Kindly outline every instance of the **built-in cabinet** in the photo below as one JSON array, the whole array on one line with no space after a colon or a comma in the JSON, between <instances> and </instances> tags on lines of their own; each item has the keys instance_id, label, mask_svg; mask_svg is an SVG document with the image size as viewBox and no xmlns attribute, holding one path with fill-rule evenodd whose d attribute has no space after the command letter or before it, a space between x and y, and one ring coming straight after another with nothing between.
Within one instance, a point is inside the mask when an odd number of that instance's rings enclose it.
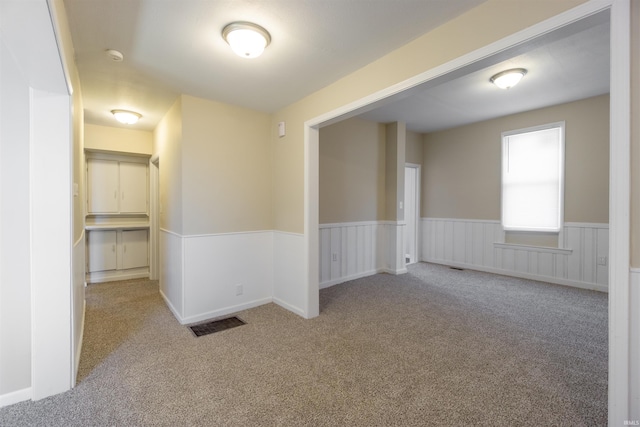
<instances>
[{"instance_id":1,"label":"built-in cabinet","mask_svg":"<svg viewBox=\"0 0 640 427\"><path fill-rule=\"evenodd\" d=\"M91 283L145 277L149 276L149 187L148 158L146 157L87 152L86 170L87 186L87 213L86 217L87 249L87 282Z\"/></svg>"},{"instance_id":2,"label":"built-in cabinet","mask_svg":"<svg viewBox=\"0 0 640 427\"><path fill-rule=\"evenodd\" d=\"M91 158L87 160L87 210L88 214L147 214L148 208L148 166L142 163Z\"/></svg>"}]
</instances>

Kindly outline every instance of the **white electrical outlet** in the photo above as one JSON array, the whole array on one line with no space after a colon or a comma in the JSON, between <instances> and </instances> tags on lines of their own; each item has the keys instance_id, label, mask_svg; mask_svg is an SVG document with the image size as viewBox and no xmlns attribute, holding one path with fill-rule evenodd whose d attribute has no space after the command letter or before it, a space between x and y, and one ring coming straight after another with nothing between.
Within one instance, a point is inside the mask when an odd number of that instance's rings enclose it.
<instances>
[{"instance_id":1,"label":"white electrical outlet","mask_svg":"<svg viewBox=\"0 0 640 427\"><path fill-rule=\"evenodd\" d=\"M243 285L241 284L237 284L236 287L236 296L240 296L243 295Z\"/></svg>"},{"instance_id":2,"label":"white electrical outlet","mask_svg":"<svg viewBox=\"0 0 640 427\"><path fill-rule=\"evenodd\" d=\"M607 257L605 256L599 256L601 257L597 257L597 264L602 266L606 266L607 264Z\"/></svg>"},{"instance_id":3,"label":"white electrical outlet","mask_svg":"<svg viewBox=\"0 0 640 427\"><path fill-rule=\"evenodd\" d=\"M332 256L332 261L336 262L337 260L337 253L333 253Z\"/></svg>"}]
</instances>

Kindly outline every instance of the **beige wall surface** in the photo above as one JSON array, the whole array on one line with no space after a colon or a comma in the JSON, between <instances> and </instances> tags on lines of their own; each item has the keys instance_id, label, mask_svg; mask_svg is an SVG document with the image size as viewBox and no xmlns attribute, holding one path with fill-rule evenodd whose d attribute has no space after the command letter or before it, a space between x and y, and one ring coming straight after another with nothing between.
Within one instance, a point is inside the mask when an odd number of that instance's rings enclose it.
<instances>
[{"instance_id":1,"label":"beige wall surface","mask_svg":"<svg viewBox=\"0 0 640 427\"><path fill-rule=\"evenodd\" d=\"M272 144L274 148L274 226L279 230L302 233L304 225L304 122L356 101L485 46L585 2L585 0L541 1L528 2L497 0L488 0L477 7L334 83L275 113L272 119L272 128L280 121L287 122L287 137L279 138L272 132Z\"/></svg>"},{"instance_id":2,"label":"beige wall surface","mask_svg":"<svg viewBox=\"0 0 640 427\"><path fill-rule=\"evenodd\" d=\"M330 223L381 220L385 218L385 130L384 125L356 118L352 118L324 128L320 129L319 160L319 220L321 224Z\"/></svg>"},{"instance_id":3,"label":"beige wall surface","mask_svg":"<svg viewBox=\"0 0 640 427\"><path fill-rule=\"evenodd\" d=\"M183 233L187 235L246 231L269 230L273 228L272 213L272 172L270 134L271 123L269 114L185 95L182 98L182 170Z\"/></svg>"},{"instance_id":4,"label":"beige wall surface","mask_svg":"<svg viewBox=\"0 0 640 427\"><path fill-rule=\"evenodd\" d=\"M85 130L84 143L86 149L117 152L124 153L152 155L153 146L153 133L148 131L128 129L90 124L85 124Z\"/></svg>"},{"instance_id":5,"label":"beige wall surface","mask_svg":"<svg viewBox=\"0 0 640 427\"><path fill-rule=\"evenodd\" d=\"M405 170L404 166L406 153L406 125L402 121L386 124L385 171L385 220L394 221L399 221L404 220L404 210L400 207L399 203L404 200L404 186Z\"/></svg>"},{"instance_id":6,"label":"beige wall surface","mask_svg":"<svg viewBox=\"0 0 640 427\"><path fill-rule=\"evenodd\" d=\"M608 94L583 100L513 115L430 134L424 135L424 155L422 213L425 217L500 220L501 133L554 122L565 121L565 222L585 222L608 223L609 147L609 99Z\"/></svg>"},{"instance_id":7,"label":"beige wall surface","mask_svg":"<svg viewBox=\"0 0 640 427\"><path fill-rule=\"evenodd\" d=\"M406 163L410 163L415 164L422 165L423 159L423 134L418 133L407 130L406 133L405 159Z\"/></svg>"},{"instance_id":8,"label":"beige wall surface","mask_svg":"<svg viewBox=\"0 0 640 427\"><path fill-rule=\"evenodd\" d=\"M182 177L182 98L178 98L157 126L153 133L153 154L159 158L159 180L160 228L179 234L183 233Z\"/></svg>"}]
</instances>

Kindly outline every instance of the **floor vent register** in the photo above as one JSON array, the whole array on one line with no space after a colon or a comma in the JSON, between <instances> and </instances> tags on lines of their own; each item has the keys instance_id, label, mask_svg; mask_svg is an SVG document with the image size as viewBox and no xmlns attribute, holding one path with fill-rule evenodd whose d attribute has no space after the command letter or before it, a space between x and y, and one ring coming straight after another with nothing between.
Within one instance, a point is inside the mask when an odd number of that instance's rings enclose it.
<instances>
[{"instance_id":1,"label":"floor vent register","mask_svg":"<svg viewBox=\"0 0 640 427\"><path fill-rule=\"evenodd\" d=\"M194 335L197 337L203 336L237 327L247 323L235 316L233 317L227 318L208 322L189 326Z\"/></svg>"}]
</instances>

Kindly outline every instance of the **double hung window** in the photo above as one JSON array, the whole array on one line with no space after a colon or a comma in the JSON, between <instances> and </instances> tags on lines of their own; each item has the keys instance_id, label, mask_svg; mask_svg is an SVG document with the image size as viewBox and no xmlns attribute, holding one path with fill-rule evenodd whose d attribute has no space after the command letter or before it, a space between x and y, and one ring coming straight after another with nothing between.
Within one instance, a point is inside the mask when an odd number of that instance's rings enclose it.
<instances>
[{"instance_id":1,"label":"double hung window","mask_svg":"<svg viewBox=\"0 0 640 427\"><path fill-rule=\"evenodd\" d=\"M564 150L564 121L526 129L502 133L502 225L505 230L559 232L563 222Z\"/></svg>"}]
</instances>

